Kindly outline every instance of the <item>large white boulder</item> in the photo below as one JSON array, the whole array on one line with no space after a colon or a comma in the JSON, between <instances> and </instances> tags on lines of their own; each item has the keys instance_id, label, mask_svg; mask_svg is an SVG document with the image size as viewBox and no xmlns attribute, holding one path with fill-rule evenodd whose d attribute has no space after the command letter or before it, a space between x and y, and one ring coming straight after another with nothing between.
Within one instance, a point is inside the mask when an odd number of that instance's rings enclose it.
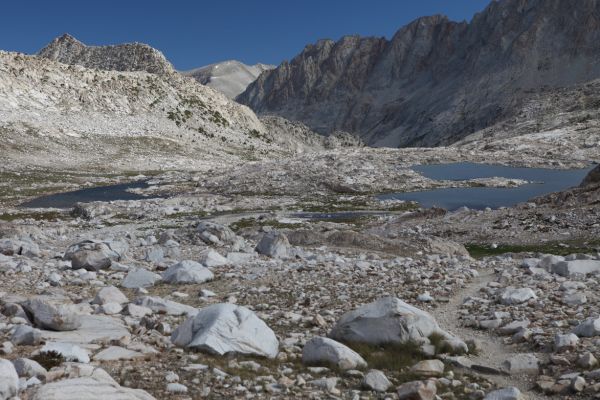
<instances>
[{"instance_id":1,"label":"large white boulder","mask_svg":"<svg viewBox=\"0 0 600 400\"><path fill-rule=\"evenodd\" d=\"M18 255L22 255L28 257L40 257L40 251L39 246L28 237L25 237L20 239L0 239L0 254L9 256Z\"/></svg>"},{"instance_id":2,"label":"large white boulder","mask_svg":"<svg viewBox=\"0 0 600 400\"><path fill-rule=\"evenodd\" d=\"M161 275L164 282L178 284L203 283L211 280L215 277L212 272L201 264L190 260L185 260L171 266Z\"/></svg>"},{"instance_id":3,"label":"large white boulder","mask_svg":"<svg viewBox=\"0 0 600 400\"><path fill-rule=\"evenodd\" d=\"M46 369L37 362L33 360L25 358L19 358L15 360L11 360L19 377L25 377L27 378L36 377L44 380L47 373Z\"/></svg>"},{"instance_id":4,"label":"large white boulder","mask_svg":"<svg viewBox=\"0 0 600 400\"><path fill-rule=\"evenodd\" d=\"M160 245L154 245L147 248L146 247L145 253L144 260L150 263L155 264L157 264L162 263L165 257L165 252L164 248Z\"/></svg>"},{"instance_id":5,"label":"large white boulder","mask_svg":"<svg viewBox=\"0 0 600 400\"><path fill-rule=\"evenodd\" d=\"M4 272L17 269L18 263L16 262L16 258L14 258L10 256L6 256L0 253L0 272Z\"/></svg>"},{"instance_id":6,"label":"large white boulder","mask_svg":"<svg viewBox=\"0 0 600 400\"><path fill-rule=\"evenodd\" d=\"M360 307L343 315L328 335L334 339L346 342L356 342L372 344L405 343L410 341L423 342L434 334L440 335L447 339L458 340L454 336L440 328L432 315L393 297L386 297Z\"/></svg>"},{"instance_id":7,"label":"large white boulder","mask_svg":"<svg viewBox=\"0 0 600 400\"><path fill-rule=\"evenodd\" d=\"M523 400L524 396L521 393L518 388L514 387L505 388L493 391L489 393L485 396L484 400Z\"/></svg>"},{"instance_id":8,"label":"large white boulder","mask_svg":"<svg viewBox=\"0 0 600 400\"><path fill-rule=\"evenodd\" d=\"M271 232L264 234L256 247L256 251L261 254L266 255L270 257L277 258L284 258L288 257L290 246L288 239L284 234L276 232Z\"/></svg>"},{"instance_id":9,"label":"large white boulder","mask_svg":"<svg viewBox=\"0 0 600 400\"><path fill-rule=\"evenodd\" d=\"M541 260L537 266L539 268L543 268L547 270L547 271L551 271L553 265L557 264L565 260L565 258L561 256L551 255L545 255Z\"/></svg>"},{"instance_id":10,"label":"large white boulder","mask_svg":"<svg viewBox=\"0 0 600 400\"><path fill-rule=\"evenodd\" d=\"M140 319L144 317L146 315L152 314L154 312L152 310L146 307L137 305L132 303L131 303L127 305L127 313L132 317L136 319Z\"/></svg>"},{"instance_id":11,"label":"large white boulder","mask_svg":"<svg viewBox=\"0 0 600 400\"><path fill-rule=\"evenodd\" d=\"M169 300L156 296L144 296L135 300L135 304L149 309L156 313L160 313L170 315L195 315L198 311L197 309L191 306Z\"/></svg>"},{"instance_id":12,"label":"large white boulder","mask_svg":"<svg viewBox=\"0 0 600 400\"><path fill-rule=\"evenodd\" d=\"M509 305L521 304L531 299L536 299L537 297L534 291L530 288L516 288L508 287L501 293L500 298L502 304Z\"/></svg>"},{"instance_id":13,"label":"large white boulder","mask_svg":"<svg viewBox=\"0 0 600 400\"><path fill-rule=\"evenodd\" d=\"M254 253L234 252L229 252L226 257L227 261L228 264L233 265L242 265L247 263L256 257Z\"/></svg>"},{"instance_id":14,"label":"large white boulder","mask_svg":"<svg viewBox=\"0 0 600 400\"><path fill-rule=\"evenodd\" d=\"M99 290L92 302L94 304L102 305L106 304L113 303L123 304L128 302L127 297L117 288L113 286L108 286Z\"/></svg>"},{"instance_id":15,"label":"large white boulder","mask_svg":"<svg viewBox=\"0 0 600 400\"><path fill-rule=\"evenodd\" d=\"M578 336L572 333L567 334L556 334L554 341L554 347L556 351L561 351L565 349L572 349L576 347L579 341Z\"/></svg>"},{"instance_id":16,"label":"large white boulder","mask_svg":"<svg viewBox=\"0 0 600 400\"><path fill-rule=\"evenodd\" d=\"M144 354L136 351L127 349L119 346L111 346L94 355L93 358L94 361L109 361L126 360L130 360L138 358L143 358Z\"/></svg>"},{"instance_id":17,"label":"large white boulder","mask_svg":"<svg viewBox=\"0 0 600 400\"><path fill-rule=\"evenodd\" d=\"M101 315L83 315L81 318L81 325L77 330L69 331L41 331L41 338L47 341L52 341L74 343L85 345L96 342L108 342L126 339L132 336L120 318Z\"/></svg>"},{"instance_id":18,"label":"large white boulder","mask_svg":"<svg viewBox=\"0 0 600 400\"><path fill-rule=\"evenodd\" d=\"M11 342L16 345L36 345L40 343L41 339L41 334L40 330L39 330L27 325L17 325L13 330L10 339Z\"/></svg>"},{"instance_id":19,"label":"large white boulder","mask_svg":"<svg viewBox=\"0 0 600 400\"><path fill-rule=\"evenodd\" d=\"M576 327L573 332L574 334L580 337L591 337L600 336L600 318L588 318Z\"/></svg>"},{"instance_id":20,"label":"large white boulder","mask_svg":"<svg viewBox=\"0 0 600 400\"><path fill-rule=\"evenodd\" d=\"M71 261L72 267L74 269L84 268L88 270L97 271L103 269L109 268L113 262L120 261L124 256L129 247L125 242L119 241L108 241L86 240L70 246L65 253L63 259Z\"/></svg>"},{"instance_id":21,"label":"large white boulder","mask_svg":"<svg viewBox=\"0 0 600 400\"><path fill-rule=\"evenodd\" d=\"M41 386L33 396L33 400L104 400L108 399L121 400L155 400L155 398L143 390L126 388L122 387L117 383L112 381L96 379L93 377L82 377L52 382Z\"/></svg>"},{"instance_id":22,"label":"large white boulder","mask_svg":"<svg viewBox=\"0 0 600 400\"><path fill-rule=\"evenodd\" d=\"M23 308L33 316L33 321L38 328L47 329L58 331L68 331L75 330L81 326L81 318L74 304L69 304L60 299L55 299L41 297L27 300L22 304Z\"/></svg>"},{"instance_id":23,"label":"large white boulder","mask_svg":"<svg viewBox=\"0 0 600 400\"><path fill-rule=\"evenodd\" d=\"M432 400L436 399L437 388L435 382L431 380L425 381L415 381L407 382L402 384L396 389L397 395L398 400Z\"/></svg>"},{"instance_id":24,"label":"large white boulder","mask_svg":"<svg viewBox=\"0 0 600 400\"><path fill-rule=\"evenodd\" d=\"M177 346L196 349L219 355L233 353L262 356L274 359L278 353L279 343L273 331L252 311L244 307L227 303L222 303L209 306L200 310L196 316L188 319L176 329L172 335L171 340Z\"/></svg>"},{"instance_id":25,"label":"large white boulder","mask_svg":"<svg viewBox=\"0 0 600 400\"><path fill-rule=\"evenodd\" d=\"M585 275L595 273L600 273L600 260L572 260L570 261L562 261L555 263L551 265L551 272L559 275L565 277L570 277L576 275Z\"/></svg>"},{"instance_id":26,"label":"large white boulder","mask_svg":"<svg viewBox=\"0 0 600 400\"><path fill-rule=\"evenodd\" d=\"M533 354L524 353L522 354L516 354L504 361L502 364L503 369L507 372L512 375L521 374L539 374L539 359Z\"/></svg>"},{"instance_id":27,"label":"large white boulder","mask_svg":"<svg viewBox=\"0 0 600 400\"><path fill-rule=\"evenodd\" d=\"M207 267L216 267L226 265L230 262L227 259L214 250L210 249L200 254L199 259L202 264Z\"/></svg>"},{"instance_id":28,"label":"large white boulder","mask_svg":"<svg viewBox=\"0 0 600 400\"><path fill-rule=\"evenodd\" d=\"M154 284L162 279L161 275L155 273L141 268L129 271L128 273L121 283L122 287L131 289L144 288L154 286Z\"/></svg>"},{"instance_id":29,"label":"large white boulder","mask_svg":"<svg viewBox=\"0 0 600 400\"><path fill-rule=\"evenodd\" d=\"M14 366L9 360L0 359L0 400L7 400L17 396L19 387L19 378Z\"/></svg>"},{"instance_id":30,"label":"large white boulder","mask_svg":"<svg viewBox=\"0 0 600 400\"><path fill-rule=\"evenodd\" d=\"M411 372L421 377L440 377L444 374L445 367L444 363L439 360L435 359L433 360L424 360L419 362L411 367Z\"/></svg>"},{"instance_id":31,"label":"large white boulder","mask_svg":"<svg viewBox=\"0 0 600 400\"><path fill-rule=\"evenodd\" d=\"M378 392L385 392L393 385L382 371L376 370L369 370L365 375L362 384L364 388Z\"/></svg>"},{"instance_id":32,"label":"large white boulder","mask_svg":"<svg viewBox=\"0 0 600 400\"><path fill-rule=\"evenodd\" d=\"M222 245L227 244L231 245L235 243L241 239L229 228L223 225L218 224L213 222L205 221L207 222L200 222L197 227L197 231L203 241L208 244Z\"/></svg>"},{"instance_id":33,"label":"large white boulder","mask_svg":"<svg viewBox=\"0 0 600 400\"><path fill-rule=\"evenodd\" d=\"M348 347L331 339L323 337L314 337L305 344L302 355L302 362L308 365L331 364L342 370L362 368L367 366L366 361L357 353Z\"/></svg>"}]
</instances>

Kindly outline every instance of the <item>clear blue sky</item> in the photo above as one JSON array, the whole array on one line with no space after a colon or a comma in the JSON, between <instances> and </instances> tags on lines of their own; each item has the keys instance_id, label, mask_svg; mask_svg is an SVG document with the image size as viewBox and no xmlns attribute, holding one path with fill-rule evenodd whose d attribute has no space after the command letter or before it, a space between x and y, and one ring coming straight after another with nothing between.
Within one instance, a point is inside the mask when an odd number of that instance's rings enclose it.
<instances>
[{"instance_id":1,"label":"clear blue sky","mask_svg":"<svg viewBox=\"0 0 600 400\"><path fill-rule=\"evenodd\" d=\"M491 0L214 0L210 1L190 0L11 0L3 2L0 17L0 49L28 53L34 53L55 37L67 32L87 44L96 45L137 41L147 43L161 50L177 68L183 70L229 59L236 59L251 64L258 62L277 64L296 55L307 44L322 38L338 39L347 34L390 37L402 26L420 16L444 14L455 20L470 20L475 13L484 9Z\"/></svg>"}]
</instances>

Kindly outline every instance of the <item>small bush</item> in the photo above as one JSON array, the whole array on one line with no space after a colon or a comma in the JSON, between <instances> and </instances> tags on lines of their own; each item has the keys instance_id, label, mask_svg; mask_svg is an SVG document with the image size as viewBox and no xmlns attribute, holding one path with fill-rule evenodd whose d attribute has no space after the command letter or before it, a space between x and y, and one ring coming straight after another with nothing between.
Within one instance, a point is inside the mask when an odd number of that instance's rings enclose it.
<instances>
[{"instance_id":1,"label":"small bush","mask_svg":"<svg viewBox=\"0 0 600 400\"><path fill-rule=\"evenodd\" d=\"M361 343L347 343L347 345L362 356L368 364L370 368L394 371L402 371L413 366L416 363L425 359L419 344L411 342L400 344L373 345Z\"/></svg>"},{"instance_id":2,"label":"small bush","mask_svg":"<svg viewBox=\"0 0 600 400\"><path fill-rule=\"evenodd\" d=\"M59 353L55 351L50 351L48 352L43 352L33 357L32 356L32 360L36 361L43 367L48 370L55 367L60 366L65 360L63 356Z\"/></svg>"}]
</instances>

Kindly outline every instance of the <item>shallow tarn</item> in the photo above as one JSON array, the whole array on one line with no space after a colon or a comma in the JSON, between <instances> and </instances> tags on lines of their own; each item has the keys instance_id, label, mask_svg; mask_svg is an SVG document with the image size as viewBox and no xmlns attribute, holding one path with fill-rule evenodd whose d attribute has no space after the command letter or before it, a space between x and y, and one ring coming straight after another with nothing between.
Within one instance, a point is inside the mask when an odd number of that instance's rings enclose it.
<instances>
[{"instance_id":1,"label":"shallow tarn","mask_svg":"<svg viewBox=\"0 0 600 400\"><path fill-rule=\"evenodd\" d=\"M387 194L379 196L380 201L392 199L418 202L423 207L439 207L453 211L463 206L473 209L508 207L524 202L536 197L578 186L594 166L582 169L562 170L535 168L523 168L472 163L454 163L450 164L420 165L411 168L430 179L439 180L468 180L472 179L500 177L512 179L521 179L533 182L517 187L505 188L483 187L451 188L443 188L416 192Z\"/></svg>"},{"instance_id":2,"label":"shallow tarn","mask_svg":"<svg viewBox=\"0 0 600 400\"><path fill-rule=\"evenodd\" d=\"M130 189L147 189L150 185L144 181L136 181L127 183L94 187L73 191L53 194L39 197L23 203L19 206L26 208L51 208L66 209L71 208L78 202L110 201L123 200L137 200L149 198L140 194L129 192Z\"/></svg>"}]
</instances>

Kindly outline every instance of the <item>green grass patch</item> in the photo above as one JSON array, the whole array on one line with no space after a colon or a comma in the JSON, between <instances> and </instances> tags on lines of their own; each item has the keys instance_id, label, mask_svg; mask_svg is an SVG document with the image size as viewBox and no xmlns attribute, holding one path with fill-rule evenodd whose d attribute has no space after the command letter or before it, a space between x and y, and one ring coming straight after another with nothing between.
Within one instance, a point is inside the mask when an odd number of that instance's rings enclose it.
<instances>
[{"instance_id":1,"label":"green grass patch","mask_svg":"<svg viewBox=\"0 0 600 400\"><path fill-rule=\"evenodd\" d=\"M196 210L198 211L194 211L180 212L167 215L163 218L172 219L178 219L199 218L203 218L209 215L208 212L201 210Z\"/></svg>"},{"instance_id":2,"label":"green grass patch","mask_svg":"<svg viewBox=\"0 0 600 400\"><path fill-rule=\"evenodd\" d=\"M385 208L386 211L393 211L397 212L408 211L412 211L416 210L420 208L419 204L416 202L407 202L403 203L395 204Z\"/></svg>"},{"instance_id":3,"label":"green grass patch","mask_svg":"<svg viewBox=\"0 0 600 400\"><path fill-rule=\"evenodd\" d=\"M307 221L314 222L324 222L344 224L351 225L360 226L366 224L375 220L377 216L366 214L357 214L343 217L323 218L313 218L307 219Z\"/></svg>"},{"instance_id":4,"label":"green grass patch","mask_svg":"<svg viewBox=\"0 0 600 400\"><path fill-rule=\"evenodd\" d=\"M243 218L229 225L230 229L231 229L235 232L239 231L243 229L248 228L255 226L257 222L256 219L252 218Z\"/></svg>"},{"instance_id":5,"label":"green grass patch","mask_svg":"<svg viewBox=\"0 0 600 400\"><path fill-rule=\"evenodd\" d=\"M299 359L282 362L277 359L271 359L264 357L248 355L239 355L234 359L238 363L246 361L252 361L260 364L262 370L255 371L247 367L240 365L237 367L230 366L229 362L231 361L231 357L221 357L203 353L198 353L202 358L202 362L207 364L212 367L216 367L233 376L239 376L242 380L252 379L256 379L257 376L265 375L266 371L264 369L268 370L270 374L275 374L281 366L288 366L300 371L304 367Z\"/></svg>"},{"instance_id":6,"label":"green grass patch","mask_svg":"<svg viewBox=\"0 0 600 400\"><path fill-rule=\"evenodd\" d=\"M15 213L8 213L0 214L0 220L10 222L20 219L32 219L38 221L52 221L63 220L68 218L68 214L55 211L49 211L47 212L37 212Z\"/></svg>"},{"instance_id":7,"label":"green grass patch","mask_svg":"<svg viewBox=\"0 0 600 400\"><path fill-rule=\"evenodd\" d=\"M473 243L464 245L472 258L481 258L511 253L537 253L550 254L564 256L576 253L592 253L600 250L600 241L592 241L584 242L568 241L566 242L552 242L536 244L512 245L500 245L493 247L488 244L477 244Z\"/></svg>"},{"instance_id":8,"label":"green grass patch","mask_svg":"<svg viewBox=\"0 0 600 400\"><path fill-rule=\"evenodd\" d=\"M162 230L176 229L180 228L180 225L174 224L161 224L156 227L157 229ZM155 228L148 228L150 229L146 229L147 230L151 230ZM145 229L140 229L140 230L144 230Z\"/></svg>"},{"instance_id":9,"label":"green grass patch","mask_svg":"<svg viewBox=\"0 0 600 400\"><path fill-rule=\"evenodd\" d=\"M326 213L348 211L352 211L369 210L369 204L363 199L353 201L347 200L328 199L321 202L315 202L299 203L298 206L303 212Z\"/></svg>"},{"instance_id":10,"label":"green grass patch","mask_svg":"<svg viewBox=\"0 0 600 400\"><path fill-rule=\"evenodd\" d=\"M259 223L263 226L269 226L275 229L297 229L301 228L305 225L301 223L287 223L281 222L277 220L268 220L266 221L262 221Z\"/></svg>"},{"instance_id":11,"label":"green grass patch","mask_svg":"<svg viewBox=\"0 0 600 400\"><path fill-rule=\"evenodd\" d=\"M307 201L299 203L297 206L305 212L328 213L350 211L390 211L394 212L411 211L419 208L418 204L413 202L409 202L394 204L386 206L384 203L369 201L368 198L363 197L359 197L354 199L349 199L327 198L322 201Z\"/></svg>"},{"instance_id":12,"label":"green grass patch","mask_svg":"<svg viewBox=\"0 0 600 400\"><path fill-rule=\"evenodd\" d=\"M248 132L248 136L257 139L264 141L267 143L272 143L272 139L267 136L266 134L262 134L262 133L255 129L252 129L252 130Z\"/></svg>"},{"instance_id":13,"label":"green grass patch","mask_svg":"<svg viewBox=\"0 0 600 400\"><path fill-rule=\"evenodd\" d=\"M243 229L261 226L269 226L275 229L297 229L301 228L305 224L299 223L283 223L275 219L260 221L254 218L243 218L229 225L229 227L235 232L237 232Z\"/></svg>"},{"instance_id":14,"label":"green grass patch","mask_svg":"<svg viewBox=\"0 0 600 400\"><path fill-rule=\"evenodd\" d=\"M408 369L418 362L425 359L420 347L418 344L411 342L400 344L373 345L362 343L347 343L347 345L362 356L368 364L369 368L392 371L402 372L409 381L413 377L408 371Z\"/></svg>"}]
</instances>

